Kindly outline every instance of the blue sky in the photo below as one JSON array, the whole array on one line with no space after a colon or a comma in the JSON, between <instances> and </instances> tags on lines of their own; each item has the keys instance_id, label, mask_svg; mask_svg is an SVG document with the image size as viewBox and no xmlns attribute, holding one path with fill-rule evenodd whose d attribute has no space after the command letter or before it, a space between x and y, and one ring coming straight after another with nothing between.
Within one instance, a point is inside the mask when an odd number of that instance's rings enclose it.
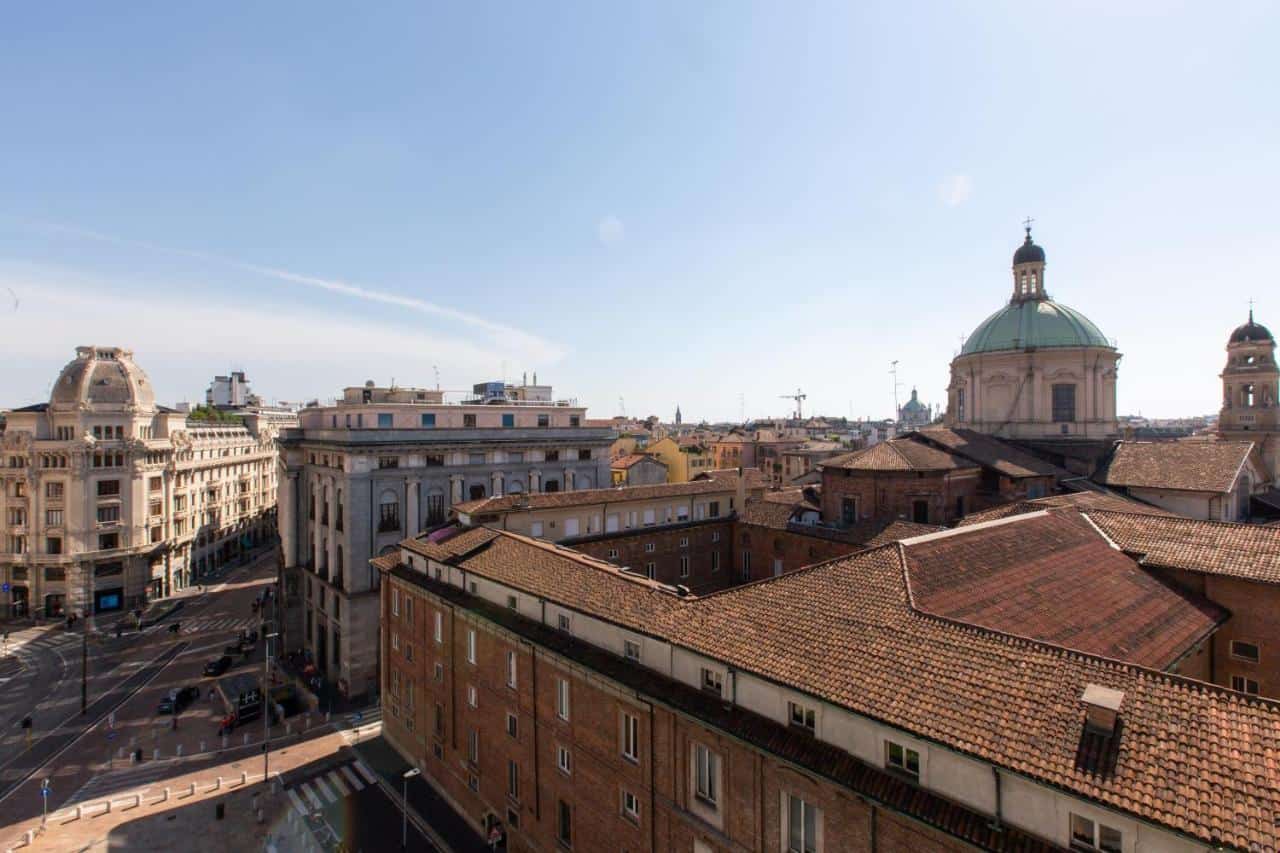
<instances>
[{"instance_id":1,"label":"blue sky","mask_svg":"<svg viewBox=\"0 0 1280 853\"><path fill-rule=\"evenodd\" d=\"M197 398L213 373L243 366L261 394L291 400L328 397L365 379L431 386L437 366L445 389L529 371L589 405L594 416L670 414L679 402L687 419L738 417L785 413L783 394L800 385L811 411L885 417L893 407L889 360L926 401L941 402L958 339L1008 299L1010 258L1029 214L1047 251L1050 294L1089 315L1121 348L1120 410L1162 416L1216 411L1225 339L1256 297L1258 319L1280 326L1280 112L1277 108L1279 6L1268 3L989 3L355 4L20 4L9 9L0 36L0 281L1 354L8 365L3 406L40 400L77 343L130 345L166 401Z\"/></svg>"}]
</instances>

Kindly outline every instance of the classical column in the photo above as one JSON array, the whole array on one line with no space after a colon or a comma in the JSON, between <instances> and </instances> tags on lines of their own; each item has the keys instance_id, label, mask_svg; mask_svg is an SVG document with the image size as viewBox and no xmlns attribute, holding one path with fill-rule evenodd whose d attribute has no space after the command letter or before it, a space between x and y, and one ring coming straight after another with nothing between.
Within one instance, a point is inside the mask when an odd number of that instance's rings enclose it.
<instances>
[{"instance_id":1,"label":"classical column","mask_svg":"<svg viewBox=\"0 0 1280 853\"><path fill-rule=\"evenodd\" d=\"M454 474L450 476L451 505L455 505L461 503L463 499L463 479L461 475Z\"/></svg>"},{"instance_id":2,"label":"classical column","mask_svg":"<svg viewBox=\"0 0 1280 853\"><path fill-rule=\"evenodd\" d=\"M337 564L338 538L336 534L336 528L337 524L336 511L337 504L336 500L337 490L336 478L331 476L326 478L328 498L326 502L330 509L329 518L327 565L327 577L333 577Z\"/></svg>"},{"instance_id":3,"label":"classical column","mask_svg":"<svg viewBox=\"0 0 1280 853\"><path fill-rule=\"evenodd\" d=\"M406 503L407 513L405 533L410 537L416 536L420 530L421 514L419 501L420 479L415 477L406 480Z\"/></svg>"},{"instance_id":4,"label":"classical column","mask_svg":"<svg viewBox=\"0 0 1280 853\"><path fill-rule=\"evenodd\" d=\"M322 517L324 498L321 478L317 475L312 475L309 482L310 494L310 505L315 505L315 518L308 521L311 527L311 536L312 552L315 556L314 569L318 569L321 558L323 545L321 533L322 529L320 522Z\"/></svg>"},{"instance_id":5,"label":"classical column","mask_svg":"<svg viewBox=\"0 0 1280 853\"><path fill-rule=\"evenodd\" d=\"M566 467L563 472L563 491L571 491L574 489L573 478L574 473L572 469Z\"/></svg>"},{"instance_id":6,"label":"classical column","mask_svg":"<svg viewBox=\"0 0 1280 853\"><path fill-rule=\"evenodd\" d=\"M531 469L529 473L529 478L528 491L532 493L537 493L541 492L541 471L538 469Z\"/></svg>"},{"instance_id":7,"label":"classical column","mask_svg":"<svg viewBox=\"0 0 1280 853\"><path fill-rule=\"evenodd\" d=\"M503 493L503 476L501 472L491 472L491 487L490 494L495 497L500 497Z\"/></svg>"}]
</instances>

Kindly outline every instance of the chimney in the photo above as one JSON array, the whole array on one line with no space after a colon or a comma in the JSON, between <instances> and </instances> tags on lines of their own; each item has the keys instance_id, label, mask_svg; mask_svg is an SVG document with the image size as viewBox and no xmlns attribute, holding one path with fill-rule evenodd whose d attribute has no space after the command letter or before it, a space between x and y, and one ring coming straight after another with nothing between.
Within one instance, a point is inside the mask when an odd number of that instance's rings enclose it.
<instances>
[{"instance_id":1,"label":"chimney","mask_svg":"<svg viewBox=\"0 0 1280 853\"><path fill-rule=\"evenodd\" d=\"M739 466L737 470L736 495L736 512L740 514L744 512L746 499L745 475L743 467Z\"/></svg>"},{"instance_id":2,"label":"chimney","mask_svg":"<svg viewBox=\"0 0 1280 853\"><path fill-rule=\"evenodd\" d=\"M1091 683L1086 685L1081 698L1086 710L1086 727L1089 732L1100 736L1109 737L1115 733L1118 716L1124 697L1124 692Z\"/></svg>"}]
</instances>

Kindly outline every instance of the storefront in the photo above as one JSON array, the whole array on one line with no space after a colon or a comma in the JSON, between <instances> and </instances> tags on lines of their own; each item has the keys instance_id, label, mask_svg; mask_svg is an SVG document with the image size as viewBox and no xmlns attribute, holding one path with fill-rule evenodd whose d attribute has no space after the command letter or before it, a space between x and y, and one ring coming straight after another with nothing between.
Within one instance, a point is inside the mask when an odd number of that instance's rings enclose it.
<instances>
[{"instance_id":1,"label":"storefront","mask_svg":"<svg viewBox=\"0 0 1280 853\"><path fill-rule=\"evenodd\" d=\"M124 589L124 579L123 562L112 562L94 565L94 613L108 612L121 610L125 606Z\"/></svg>"}]
</instances>

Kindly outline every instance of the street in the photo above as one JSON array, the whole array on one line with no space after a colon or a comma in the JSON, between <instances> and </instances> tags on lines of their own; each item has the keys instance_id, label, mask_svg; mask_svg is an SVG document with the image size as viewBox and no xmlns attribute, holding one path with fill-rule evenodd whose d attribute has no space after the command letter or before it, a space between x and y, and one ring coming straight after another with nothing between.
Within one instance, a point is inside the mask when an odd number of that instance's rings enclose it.
<instances>
[{"instance_id":1,"label":"street","mask_svg":"<svg viewBox=\"0 0 1280 853\"><path fill-rule=\"evenodd\" d=\"M201 675L206 662L222 655L225 646L236 641L241 631L259 630L260 618L250 605L275 580L275 554L269 551L251 564L233 571L203 592L187 591L180 608L156 624L115 637L111 632L89 646L88 709L80 714L82 633L55 625L12 633L9 640L17 651L0 669L5 689L0 714L0 827L41 814L41 782L49 779L49 811L73 801L80 790L98 777L130 769L131 754L140 749L144 765L181 754L189 757L220 745L217 731L224 712L220 702L210 701L209 690L215 680ZM157 714L158 703L172 688L199 687L199 698L176 715ZM227 674L250 672L261 675L264 643L260 640L248 656L237 655ZM259 753L263 723L260 719L235 730L225 743L234 746L250 733ZM30 732L20 727L24 715L31 718ZM193 769L198 758L185 761ZM285 725L275 727L283 736Z\"/></svg>"}]
</instances>

